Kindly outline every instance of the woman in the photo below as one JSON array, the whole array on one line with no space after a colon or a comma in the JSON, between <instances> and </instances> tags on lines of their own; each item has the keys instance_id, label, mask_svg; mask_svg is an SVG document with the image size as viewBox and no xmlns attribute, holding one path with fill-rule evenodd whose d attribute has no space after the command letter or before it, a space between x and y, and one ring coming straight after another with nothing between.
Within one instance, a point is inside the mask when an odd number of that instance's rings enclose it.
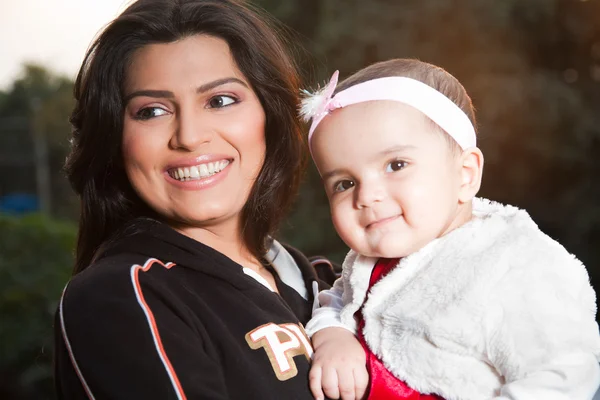
<instances>
[{"instance_id":1,"label":"woman","mask_svg":"<svg viewBox=\"0 0 600 400\"><path fill-rule=\"evenodd\" d=\"M317 279L309 261L293 249L286 249L270 237L296 192L303 162L299 123L295 118L299 83L294 67L277 37L258 14L233 0L138 0L109 25L90 48L76 82L72 150L65 169L82 202L75 275L65 290L56 316L56 385L60 399L94 398L99 399L311 399L307 374L312 350L301 325L308 320Z\"/></svg>"}]
</instances>

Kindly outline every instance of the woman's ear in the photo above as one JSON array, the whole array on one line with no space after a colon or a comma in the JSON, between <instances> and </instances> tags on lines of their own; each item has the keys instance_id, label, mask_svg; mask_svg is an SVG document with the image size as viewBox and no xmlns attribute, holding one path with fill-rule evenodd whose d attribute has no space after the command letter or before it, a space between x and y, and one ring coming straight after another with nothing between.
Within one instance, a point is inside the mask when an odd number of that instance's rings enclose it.
<instances>
[{"instance_id":1,"label":"woman's ear","mask_svg":"<svg viewBox=\"0 0 600 400\"><path fill-rule=\"evenodd\" d=\"M480 149L476 147L475 147L464 150L460 158L461 185L459 191L459 203L465 203L471 201L476 195L480 189L482 177L484 160L483 155Z\"/></svg>"}]
</instances>

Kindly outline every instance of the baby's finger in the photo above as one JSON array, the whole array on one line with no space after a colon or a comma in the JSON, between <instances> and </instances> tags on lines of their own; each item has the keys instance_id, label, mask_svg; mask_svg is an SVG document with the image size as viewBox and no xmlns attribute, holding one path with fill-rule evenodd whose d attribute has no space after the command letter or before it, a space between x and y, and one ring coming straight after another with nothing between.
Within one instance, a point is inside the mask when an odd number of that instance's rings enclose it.
<instances>
[{"instance_id":1,"label":"baby's finger","mask_svg":"<svg viewBox=\"0 0 600 400\"><path fill-rule=\"evenodd\" d=\"M369 383L369 377L366 368L360 368L353 371L354 376L355 392L355 396L356 400L360 400L367 397L365 396Z\"/></svg>"},{"instance_id":2,"label":"baby's finger","mask_svg":"<svg viewBox=\"0 0 600 400\"><path fill-rule=\"evenodd\" d=\"M339 388L340 396L342 400L355 400L355 386L354 379L353 370L349 368L337 369L338 375L338 384Z\"/></svg>"},{"instance_id":3,"label":"baby's finger","mask_svg":"<svg viewBox=\"0 0 600 400\"><path fill-rule=\"evenodd\" d=\"M322 390L322 370L321 366L317 366L313 365L310 370L309 375L309 386L312 394L316 400L324 400L324 394Z\"/></svg>"},{"instance_id":4,"label":"baby's finger","mask_svg":"<svg viewBox=\"0 0 600 400\"><path fill-rule=\"evenodd\" d=\"M339 399L340 397L339 385L338 376L336 369L329 367L323 367L322 371L321 382L322 388L326 396L333 399Z\"/></svg>"}]
</instances>

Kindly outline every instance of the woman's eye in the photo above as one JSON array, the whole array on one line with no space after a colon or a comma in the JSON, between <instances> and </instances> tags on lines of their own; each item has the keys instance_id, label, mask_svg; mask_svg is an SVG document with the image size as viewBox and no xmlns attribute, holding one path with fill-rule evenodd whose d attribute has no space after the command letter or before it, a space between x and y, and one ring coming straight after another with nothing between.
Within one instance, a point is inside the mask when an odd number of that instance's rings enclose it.
<instances>
[{"instance_id":1,"label":"woman's eye","mask_svg":"<svg viewBox=\"0 0 600 400\"><path fill-rule=\"evenodd\" d=\"M386 168L386 172L395 172L400 170L406 167L407 163L404 161L397 160L389 163Z\"/></svg>"},{"instance_id":2,"label":"woman's eye","mask_svg":"<svg viewBox=\"0 0 600 400\"><path fill-rule=\"evenodd\" d=\"M355 186L355 182L350 180L342 180L335 184L334 188L334 192L342 192L347 190Z\"/></svg>"},{"instance_id":3,"label":"woman's eye","mask_svg":"<svg viewBox=\"0 0 600 400\"><path fill-rule=\"evenodd\" d=\"M209 108L222 108L228 106L237 102L237 99L234 98L230 96L224 95L219 95L212 97L209 101Z\"/></svg>"},{"instance_id":4,"label":"woman's eye","mask_svg":"<svg viewBox=\"0 0 600 400\"><path fill-rule=\"evenodd\" d=\"M147 120L160 116L165 115L169 112L159 107L146 107L141 109L136 113L135 118L141 120Z\"/></svg>"}]
</instances>

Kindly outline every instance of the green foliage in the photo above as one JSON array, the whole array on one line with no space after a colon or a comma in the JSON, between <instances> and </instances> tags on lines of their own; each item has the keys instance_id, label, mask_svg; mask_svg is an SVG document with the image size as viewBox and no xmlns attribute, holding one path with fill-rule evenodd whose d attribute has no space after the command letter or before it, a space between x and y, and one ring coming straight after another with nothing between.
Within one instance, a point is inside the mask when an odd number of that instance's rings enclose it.
<instances>
[{"instance_id":1,"label":"green foliage","mask_svg":"<svg viewBox=\"0 0 600 400\"><path fill-rule=\"evenodd\" d=\"M41 215L34 215L19 217L0 215L0 313L2 320L0 327L0 375L4 378L0 384L0 398L40 399L43 392L47 395L51 392L52 327L54 322L53 318L62 289L69 278L73 262L72 252L75 243L76 229L72 224L57 221Z\"/></svg>"},{"instance_id":2,"label":"green foliage","mask_svg":"<svg viewBox=\"0 0 600 400\"><path fill-rule=\"evenodd\" d=\"M1 110L4 106L7 96L6 92L0 91L0 108Z\"/></svg>"}]
</instances>

